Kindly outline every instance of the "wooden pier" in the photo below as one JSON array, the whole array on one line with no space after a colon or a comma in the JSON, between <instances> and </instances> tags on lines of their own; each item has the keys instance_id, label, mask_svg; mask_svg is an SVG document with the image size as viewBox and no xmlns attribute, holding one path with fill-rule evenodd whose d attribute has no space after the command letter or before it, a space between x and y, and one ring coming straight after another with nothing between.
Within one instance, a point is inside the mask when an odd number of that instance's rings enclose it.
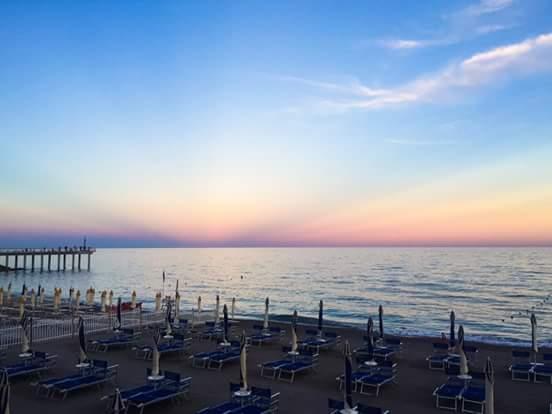
<instances>
[{"instance_id":1,"label":"wooden pier","mask_svg":"<svg viewBox=\"0 0 552 414\"><path fill-rule=\"evenodd\" d=\"M89 272L91 268L91 256L97 249L85 246L79 247L60 247L56 249L0 249L0 269L5 272L13 271L17 272L21 271L26 272L26 271L35 272L35 270L42 272L46 271L48 272L55 271L59 272L68 270L75 271L81 271L82 267L82 255L87 258L86 268ZM70 268L68 258L70 256Z\"/></svg>"}]
</instances>

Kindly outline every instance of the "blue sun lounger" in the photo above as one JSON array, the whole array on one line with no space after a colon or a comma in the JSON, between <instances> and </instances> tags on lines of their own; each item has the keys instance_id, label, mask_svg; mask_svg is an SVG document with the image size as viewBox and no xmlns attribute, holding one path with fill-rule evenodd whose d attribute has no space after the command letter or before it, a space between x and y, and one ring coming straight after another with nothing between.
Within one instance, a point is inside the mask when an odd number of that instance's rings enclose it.
<instances>
[{"instance_id":1,"label":"blue sun lounger","mask_svg":"<svg viewBox=\"0 0 552 414\"><path fill-rule=\"evenodd\" d=\"M161 356L168 354L174 353L178 353L179 355L183 355L187 353L191 347L192 339L190 338L184 338L184 336L179 334L174 334L173 338L169 341L163 342L158 346L158 351ZM146 359L151 359L153 355L153 347L148 345L134 348L137 358Z\"/></svg>"},{"instance_id":2,"label":"blue sun lounger","mask_svg":"<svg viewBox=\"0 0 552 414\"><path fill-rule=\"evenodd\" d=\"M436 342L432 344L433 349L433 353L425 359L428 361L428 365L429 369L434 370L444 370L446 366L449 356L449 344L442 342Z\"/></svg>"},{"instance_id":3,"label":"blue sun lounger","mask_svg":"<svg viewBox=\"0 0 552 414\"><path fill-rule=\"evenodd\" d=\"M215 325L215 323L211 321L206 321L205 324L203 331L201 333L201 338L206 339L217 339L222 338L223 332L223 328L219 325Z\"/></svg>"},{"instance_id":4,"label":"blue sun lounger","mask_svg":"<svg viewBox=\"0 0 552 414\"><path fill-rule=\"evenodd\" d=\"M390 410L385 410L378 407L368 406L360 403L353 407L359 414L390 414ZM337 400L328 398L328 404L329 414L340 414L344 407L344 402L341 400Z\"/></svg>"},{"instance_id":5,"label":"blue sun lounger","mask_svg":"<svg viewBox=\"0 0 552 414\"><path fill-rule=\"evenodd\" d=\"M324 332L322 336L318 336L318 332L314 330L307 329L306 332L307 335L311 335L304 340L299 343L300 346L315 352L318 353L323 349L328 349L337 346L341 341L341 337L337 333L333 332Z\"/></svg>"},{"instance_id":6,"label":"blue sun lounger","mask_svg":"<svg viewBox=\"0 0 552 414\"><path fill-rule=\"evenodd\" d=\"M31 357L28 358L19 363L2 367L6 370L9 379L25 376L32 375L40 376L42 372L49 370L56 365L57 355L50 355L43 352L34 352Z\"/></svg>"},{"instance_id":7,"label":"blue sun lounger","mask_svg":"<svg viewBox=\"0 0 552 414\"><path fill-rule=\"evenodd\" d=\"M517 381L530 382L533 371L534 365L530 360L531 356L531 352L527 350L512 350L512 363L509 368L509 370L511 373L511 377L513 381Z\"/></svg>"},{"instance_id":8,"label":"blue sun lounger","mask_svg":"<svg viewBox=\"0 0 552 414\"><path fill-rule=\"evenodd\" d=\"M116 378L118 365L113 365L109 366L107 361L97 360L91 360L90 362L91 366L88 372L78 377L74 375L57 380L49 384L48 391L48 396L52 398L58 395L64 400L70 392L95 386L100 386L110 381L114 381ZM43 383L39 383L40 387Z\"/></svg>"},{"instance_id":9,"label":"blue sun lounger","mask_svg":"<svg viewBox=\"0 0 552 414\"><path fill-rule=\"evenodd\" d=\"M166 371L162 374L166 377L163 383L155 387L152 391L140 393L128 398L127 402L129 407L134 406L138 411L141 414L146 407L165 401L170 400L176 402L180 402L187 398L190 392L192 377L181 378L180 374Z\"/></svg>"},{"instance_id":10,"label":"blue sun lounger","mask_svg":"<svg viewBox=\"0 0 552 414\"><path fill-rule=\"evenodd\" d=\"M261 376L266 378L275 379L278 373L279 369L283 366L288 364L291 362L291 358L287 357L282 359L270 361L263 363L259 364L258 367L261 368Z\"/></svg>"},{"instance_id":11,"label":"blue sun lounger","mask_svg":"<svg viewBox=\"0 0 552 414\"><path fill-rule=\"evenodd\" d=\"M205 408L197 412L197 414L221 414L230 413L242 407L241 406L238 402L228 401L230 402L225 402L215 406Z\"/></svg>"},{"instance_id":12,"label":"blue sun lounger","mask_svg":"<svg viewBox=\"0 0 552 414\"><path fill-rule=\"evenodd\" d=\"M444 409L456 411L458 408L458 404L462 396L462 394L465 388L465 382L454 377L450 377L446 383L436 388L433 393L436 399L436 407L440 409Z\"/></svg>"},{"instance_id":13,"label":"blue sun lounger","mask_svg":"<svg viewBox=\"0 0 552 414\"><path fill-rule=\"evenodd\" d=\"M545 353L542 358L542 362L535 365L533 369L534 379L535 383L552 383L552 353Z\"/></svg>"},{"instance_id":14,"label":"blue sun lounger","mask_svg":"<svg viewBox=\"0 0 552 414\"><path fill-rule=\"evenodd\" d=\"M120 333L116 333L116 334L109 338L93 340L89 341L89 346L91 350L96 351L103 352L107 352L111 348L121 348L128 347L134 344L138 338L139 338L140 334L131 329L123 329Z\"/></svg>"},{"instance_id":15,"label":"blue sun lounger","mask_svg":"<svg viewBox=\"0 0 552 414\"><path fill-rule=\"evenodd\" d=\"M470 383L462 393L462 413L483 414L485 409L485 384L476 384Z\"/></svg>"},{"instance_id":16,"label":"blue sun lounger","mask_svg":"<svg viewBox=\"0 0 552 414\"><path fill-rule=\"evenodd\" d=\"M207 363L207 368L209 369L222 370L224 364L230 363L236 361L240 359L240 352L239 348L233 348L224 352L220 352L209 357Z\"/></svg>"},{"instance_id":17,"label":"blue sun lounger","mask_svg":"<svg viewBox=\"0 0 552 414\"><path fill-rule=\"evenodd\" d=\"M295 378L296 374L307 371L311 371L315 369L318 364L318 353L310 355L302 355L295 360L283 365L278 368L278 380L293 383Z\"/></svg>"},{"instance_id":18,"label":"blue sun lounger","mask_svg":"<svg viewBox=\"0 0 552 414\"><path fill-rule=\"evenodd\" d=\"M246 339L253 345L261 346L263 344L281 340L286 331L279 327L269 327L268 330L264 330L262 325L253 325L253 328L256 332Z\"/></svg>"}]
</instances>

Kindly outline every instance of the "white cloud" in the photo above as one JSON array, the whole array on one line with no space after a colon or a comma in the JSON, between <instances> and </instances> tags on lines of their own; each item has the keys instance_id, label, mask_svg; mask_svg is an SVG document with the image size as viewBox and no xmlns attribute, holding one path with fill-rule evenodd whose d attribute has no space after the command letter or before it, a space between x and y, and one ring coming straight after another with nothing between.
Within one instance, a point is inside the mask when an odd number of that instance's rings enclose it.
<instances>
[{"instance_id":1,"label":"white cloud","mask_svg":"<svg viewBox=\"0 0 552 414\"><path fill-rule=\"evenodd\" d=\"M481 0L476 4L474 4L462 10L460 13L472 16L478 16L495 13L505 10L513 5L513 0Z\"/></svg>"},{"instance_id":2,"label":"white cloud","mask_svg":"<svg viewBox=\"0 0 552 414\"><path fill-rule=\"evenodd\" d=\"M395 39L389 40L384 40L379 43L386 48L393 49L414 49L428 46L428 41L417 40Z\"/></svg>"},{"instance_id":3,"label":"white cloud","mask_svg":"<svg viewBox=\"0 0 552 414\"><path fill-rule=\"evenodd\" d=\"M552 70L552 33L548 33L517 43L495 48L488 51L476 54L464 60L449 66L433 74L421 77L403 85L384 89L373 89L359 83L348 85L335 85L334 89L342 92L349 91L345 96L333 96L323 100L318 104L326 110L343 111L353 109L374 109L386 107L393 107L416 102L433 102L460 91L489 84L500 79L513 77L533 72L545 70ZM318 82L310 82L314 85Z\"/></svg>"}]
</instances>

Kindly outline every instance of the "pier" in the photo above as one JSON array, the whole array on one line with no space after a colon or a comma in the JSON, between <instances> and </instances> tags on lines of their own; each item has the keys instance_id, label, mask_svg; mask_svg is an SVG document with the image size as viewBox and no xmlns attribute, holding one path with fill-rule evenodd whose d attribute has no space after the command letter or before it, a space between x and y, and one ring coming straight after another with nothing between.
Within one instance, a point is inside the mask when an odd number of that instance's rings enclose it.
<instances>
[{"instance_id":1,"label":"pier","mask_svg":"<svg viewBox=\"0 0 552 414\"><path fill-rule=\"evenodd\" d=\"M33 272L38 271L43 272L60 271L64 272L68 270L75 271L81 271L83 262L82 257L86 257L86 270L90 272L91 266L91 258L97 249L88 246L72 247L65 246L54 249L50 248L34 249L27 248L23 249L0 249L0 270L4 272L14 271ZM69 265L68 256L70 257L70 267Z\"/></svg>"}]
</instances>

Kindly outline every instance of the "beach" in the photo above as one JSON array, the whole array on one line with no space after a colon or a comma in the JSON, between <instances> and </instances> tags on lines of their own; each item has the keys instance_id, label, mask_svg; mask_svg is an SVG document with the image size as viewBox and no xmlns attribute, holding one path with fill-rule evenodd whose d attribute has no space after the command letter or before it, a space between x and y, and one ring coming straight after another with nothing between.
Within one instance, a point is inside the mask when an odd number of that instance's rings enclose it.
<instances>
[{"instance_id":1,"label":"beach","mask_svg":"<svg viewBox=\"0 0 552 414\"><path fill-rule=\"evenodd\" d=\"M345 371L341 348L321 351L319 365L316 371L299 375L293 384L268 379L260 377L259 363L282 358L281 346L289 343L290 325L271 323L271 326L281 326L287 331L280 343L267 344L248 347L248 381L250 386L269 387L274 392L280 392L280 413L327 413L327 398L342 399L343 395L337 388L336 377ZM385 386L379 397L352 394L354 401L388 409L395 414L418 414L444 412L435 408L435 400L432 394L435 388L447 380L445 372L429 370L425 359L432 351L431 342L439 339L435 337L403 338L402 352L396 359L398 366L397 383ZM507 369L511 359L511 347L486 344L477 344L479 351L472 368L482 372L487 357L491 357L495 368L495 412L502 414L545 414L552 399L552 385L517 382L513 382ZM194 413L203 408L229 400L229 382L239 382L239 362L223 367L221 372L191 367L190 359L183 357L162 356L160 369L178 372L184 376L192 376L190 400L176 406L168 402L145 408L145 413ZM113 386L107 385L101 390L94 388L72 393L63 401L40 398L35 395L29 378L13 380L11 401L12 413L39 412L92 414L104 411L106 404L99 397L113 392ZM144 384L146 368L151 367L151 362L137 359L130 348L105 352L90 352L89 358L107 359L111 364L119 364L117 382L121 389ZM34 349L58 354L58 364L42 378L74 374L79 349L78 338L69 339L37 344ZM361 346L363 331L350 328L331 326L326 331L335 331L354 348ZM213 350L218 344L214 341L193 339L191 353ZM243 330L250 332L254 321L242 320L233 331L237 335ZM6 362L17 362L18 348L11 348ZM298 329L299 338L304 337L304 326L300 325ZM150 342L150 338L144 337L144 342Z\"/></svg>"}]
</instances>

